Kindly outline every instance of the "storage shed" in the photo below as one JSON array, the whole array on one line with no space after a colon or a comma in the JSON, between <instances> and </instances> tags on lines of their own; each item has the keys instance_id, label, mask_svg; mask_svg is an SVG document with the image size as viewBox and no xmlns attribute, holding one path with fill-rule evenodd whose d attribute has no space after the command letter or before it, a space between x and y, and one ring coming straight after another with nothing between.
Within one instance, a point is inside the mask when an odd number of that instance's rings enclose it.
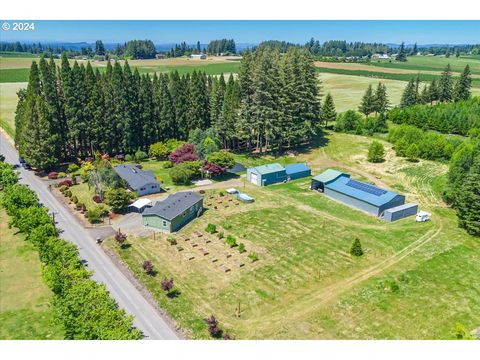
<instances>
[{"instance_id":1,"label":"storage shed","mask_svg":"<svg viewBox=\"0 0 480 360\"><path fill-rule=\"evenodd\" d=\"M277 163L270 164L249 168L247 170L247 181L259 186L265 186L276 183L285 181L287 177L285 169L283 166Z\"/></svg>"},{"instance_id":2,"label":"storage shed","mask_svg":"<svg viewBox=\"0 0 480 360\"><path fill-rule=\"evenodd\" d=\"M311 176L311 169L304 163L296 163L294 164L286 165L285 168L286 173L287 177L287 180L293 180L305 177Z\"/></svg>"},{"instance_id":3,"label":"storage shed","mask_svg":"<svg viewBox=\"0 0 480 360\"><path fill-rule=\"evenodd\" d=\"M384 215L384 220L391 222L410 216L412 216L417 214L418 206L416 203L410 203L406 204L395 207L385 210Z\"/></svg>"}]
</instances>

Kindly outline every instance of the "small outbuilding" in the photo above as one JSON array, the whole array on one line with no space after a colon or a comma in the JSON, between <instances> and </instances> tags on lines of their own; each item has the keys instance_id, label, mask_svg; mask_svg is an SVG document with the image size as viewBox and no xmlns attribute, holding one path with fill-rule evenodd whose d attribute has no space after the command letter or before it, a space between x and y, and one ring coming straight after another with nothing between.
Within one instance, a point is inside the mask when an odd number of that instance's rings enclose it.
<instances>
[{"instance_id":1,"label":"small outbuilding","mask_svg":"<svg viewBox=\"0 0 480 360\"><path fill-rule=\"evenodd\" d=\"M134 212L142 213L145 209L146 208L151 206L152 205L152 201L150 199L146 198L139 198L141 199L137 199L136 201L129 205L129 209Z\"/></svg>"},{"instance_id":2,"label":"small outbuilding","mask_svg":"<svg viewBox=\"0 0 480 360\"><path fill-rule=\"evenodd\" d=\"M413 216L417 214L418 206L416 203L407 203L409 204L405 204L385 210L384 213L384 220L390 222L396 221L406 217Z\"/></svg>"},{"instance_id":3,"label":"small outbuilding","mask_svg":"<svg viewBox=\"0 0 480 360\"><path fill-rule=\"evenodd\" d=\"M304 163L296 163L294 164L286 165L285 168L286 173L287 177L287 180L293 180L305 177L311 176L311 169Z\"/></svg>"},{"instance_id":4,"label":"small outbuilding","mask_svg":"<svg viewBox=\"0 0 480 360\"><path fill-rule=\"evenodd\" d=\"M345 177L350 178L350 175L333 169L327 169L322 173L312 178L311 183L311 190L316 190L322 192L326 191L325 190L325 185L326 185L334 181L340 177L344 176Z\"/></svg>"},{"instance_id":5,"label":"small outbuilding","mask_svg":"<svg viewBox=\"0 0 480 360\"><path fill-rule=\"evenodd\" d=\"M203 210L203 196L201 196L192 191L187 191L185 192L179 192L168 196L165 200L156 202L155 205L149 208L145 209L142 215L142 221L145 226L153 227L169 233L177 231L191 221L197 217L200 216Z\"/></svg>"},{"instance_id":6,"label":"small outbuilding","mask_svg":"<svg viewBox=\"0 0 480 360\"><path fill-rule=\"evenodd\" d=\"M287 175L284 167L277 163L270 164L249 168L247 170L247 181L259 186L265 186L276 183L286 181Z\"/></svg>"}]
</instances>

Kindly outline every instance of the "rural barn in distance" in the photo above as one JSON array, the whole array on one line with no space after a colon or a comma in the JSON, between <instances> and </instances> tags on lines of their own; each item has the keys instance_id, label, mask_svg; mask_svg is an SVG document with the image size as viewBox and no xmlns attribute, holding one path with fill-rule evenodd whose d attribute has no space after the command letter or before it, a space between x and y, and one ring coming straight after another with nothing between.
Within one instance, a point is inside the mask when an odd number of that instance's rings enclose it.
<instances>
[{"instance_id":1,"label":"rural barn in distance","mask_svg":"<svg viewBox=\"0 0 480 360\"><path fill-rule=\"evenodd\" d=\"M138 165L133 165L129 164L127 165L119 165L113 168L119 176L126 182L128 186L131 190L137 192L141 196L161 192L161 184L154 176L153 172L149 171L145 171L139 168Z\"/></svg>"},{"instance_id":2,"label":"rural barn in distance","mask_svg":"<svg viewBox=\"0 0 480 360\"><path fill-rule=\"evenodd\" d=\"M192 191L187 191L185 192L178 192L168 196L165 200L156 202L154 206L145 209L142 214L143 225L159 229L169 233L177 231L192 220L199 216L203 210L203 197Z\"/></svg>"},{"instance_id":3,"label":"rural barn in distance","mask_svg":"<svg viewBox=\"0 0 480 360\"><path fill-rule=\"evenodd\" d=\"M326 196L350 206L376 216L383 217L385 210L399 206L404 204L405 200L405 196L356 180L350 178L350 175L336 170L328 169L323 173L313 178L311 184L311 189L323 192Z\"/></svg>"},{"instance_id":4,"label":"rural barn in distance","mask_svg":"<svg viewBox=\"0 0 480 360\"><path fill-rule=\"evenodd\" d=\"M299 163L287 165L285 167L277 163L271 163L273 164L268 164L250 168L247 169L247 181L259 186L265 186L285 181L306 177L311 175L311 169L304 163Z\"/></svg>"}]
</instances>

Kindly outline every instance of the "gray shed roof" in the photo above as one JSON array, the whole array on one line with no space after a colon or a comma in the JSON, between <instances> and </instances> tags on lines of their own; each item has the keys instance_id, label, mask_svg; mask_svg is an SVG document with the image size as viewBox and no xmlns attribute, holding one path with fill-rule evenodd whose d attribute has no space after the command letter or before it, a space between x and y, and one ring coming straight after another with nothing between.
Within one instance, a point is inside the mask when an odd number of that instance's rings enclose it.
<instances>
[{"instance_id":1,"label":"gray shed roof","mask_svg":"<svg viewBox=\"0 0 480 360\"><path fill-rule=\"evenodd\" d=\"M127 182L130 188L137 190L144 186L148 184L152 184L162 185L156 178L152 171L145 171L136 166L138 165L126 164L128 165L117 165L114 169L121 178Z\"/></svg>"},{"instance_id":2,"label":"gray shed roof","mask_svg":"<svg viewBox=\"0 0 480 360\"><path fill-rule=\"evenodd\" d=\"M187 191L185 192L178 192L174 194L168 196L165 200L156 202L154 206L148 208L143 212L143 216L148 215L156 215L167 220L172 220L184 212L203 199L203 197L199 195L192 191Z\"/></svg>"}]
</instances>

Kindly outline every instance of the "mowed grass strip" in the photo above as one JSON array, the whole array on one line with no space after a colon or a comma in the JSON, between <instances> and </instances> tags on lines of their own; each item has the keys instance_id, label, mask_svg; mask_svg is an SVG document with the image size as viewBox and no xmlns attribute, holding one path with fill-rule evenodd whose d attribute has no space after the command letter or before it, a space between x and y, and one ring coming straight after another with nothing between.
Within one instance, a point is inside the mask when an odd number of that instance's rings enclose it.
<instances>
[{"instance_id":1,"label":"mowed grass strip","mask_svg":"<svg viewBox=\"0 0 480 360\"><path fill-rule=\"evenodd\" d=\"M53 298L53 294L43 282L41 274L41 266L36 250L28 243L24 239L23 235L16 234L14 229L8 228L8 217L4 209L0 209L0 324L0 339L27 339L31 340L50 339L62 339L63 335L60 327L54 323L53 309L50 304Z\"/></svg>"}]
</instances>

